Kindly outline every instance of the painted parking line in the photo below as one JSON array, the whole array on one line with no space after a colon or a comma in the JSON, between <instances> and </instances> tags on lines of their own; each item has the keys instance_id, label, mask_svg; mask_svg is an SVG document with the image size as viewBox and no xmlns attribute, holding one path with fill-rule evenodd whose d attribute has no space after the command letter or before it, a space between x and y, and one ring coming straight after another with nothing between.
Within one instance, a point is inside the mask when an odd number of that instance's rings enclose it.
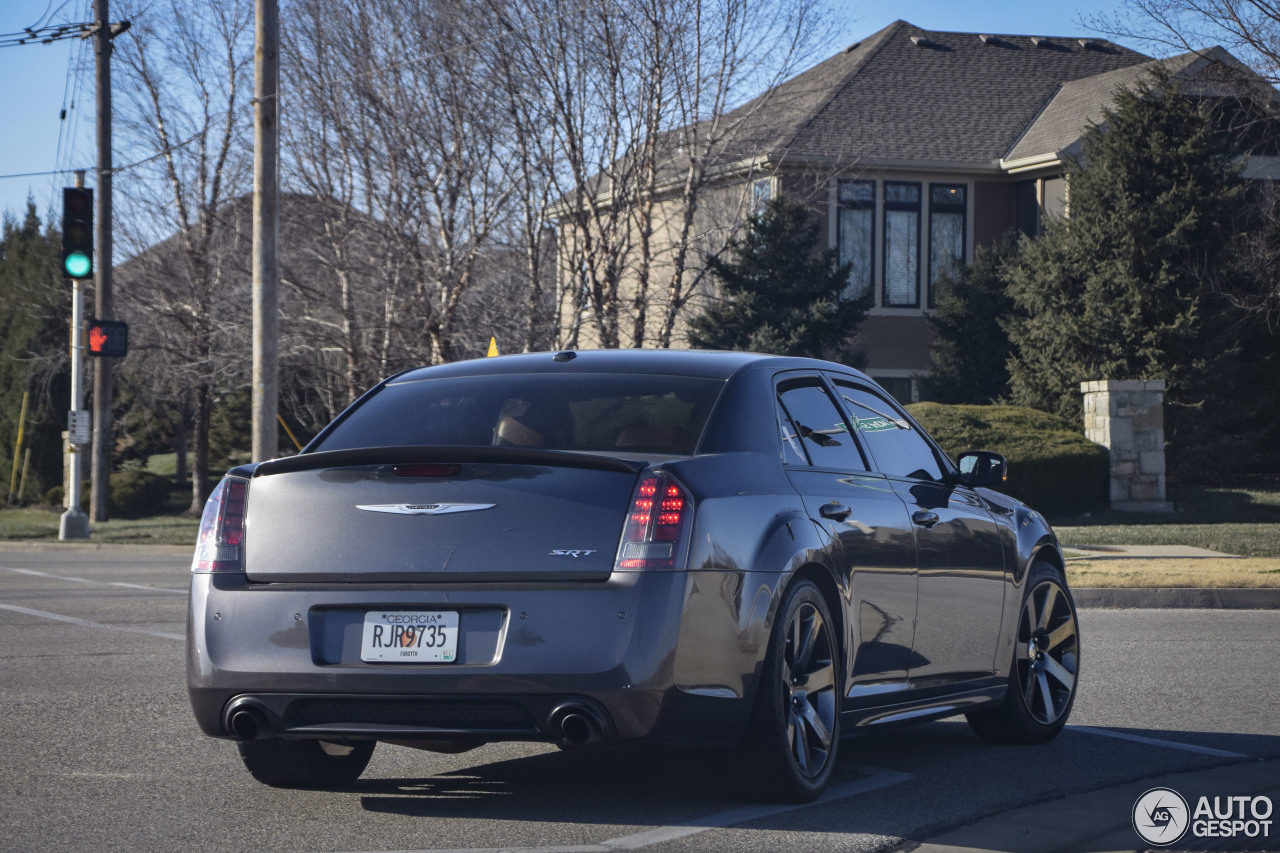
<instances>
[{"instance_id":1,"label":"painted parking line","mask_svg":"<svg viewBox=\"0 0 1280 853\"><path fill-rule=\"evenodd\" d=\"M185 595L189 592L185 589L179 589L121 582L102 581L78 577L57 575L36 570L21 568L6 568L5 570L10 572L62 581L99 586L107 586L163 593Z\"/></svg>"},{"instance_id":2,"label":"painted parking line","mask_svg":"<svg viewBox=\"0 0 1280 853\"><path fill-rule=\"evenodd\" d=\"M184 635L156 631L130 626L100 623L75 617L7 604L0 603L0 609L27 615L88 627L130 633L135 633L180 641L186 640Z\"/></svg>"},{"instance_id":3,"label":"painted parking line","mask_svg":"<svg viewBox=\"0 0 1280 853\"><path fill-rule=\"evenodd\" d=\"M915 777L908 773L862 765L852 765L853 770L864 775L860 779L833 786L811 804L765 804L745 806L708 815L682 824L659 827L593 844L523 847L517 846L494 848L460 848L412 851L401 851L397 853L616 853L620 851L634 851L696 835L714 829L737 825L793 811L810 806L828 803L876 790L910 780Z\"/></svg>"},{"instance_id":4,"label":"painted parking line","mask_svg":"<svg viewBox=\"0 0 1280 853\"><path fill-rule=\"evenodd\" d=\"M1156 746L1218 757L1244 759L1252 758L1254 756L1219 749L1176 741L1160 739L1102 728L1083 726L1070 726L1068 730L1084 733L1120 739Z\"/></svg>"}]
</instances>

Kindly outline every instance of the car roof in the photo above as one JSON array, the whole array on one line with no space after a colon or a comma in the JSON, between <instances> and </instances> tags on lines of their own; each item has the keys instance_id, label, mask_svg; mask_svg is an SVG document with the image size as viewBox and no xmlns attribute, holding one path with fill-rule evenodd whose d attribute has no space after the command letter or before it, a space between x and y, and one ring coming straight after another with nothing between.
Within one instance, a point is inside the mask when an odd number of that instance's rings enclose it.
<instances>
[{"instance_id":1,"label":"car roof","mask_svg":"<svg viewBox=\"0 0 1280 853\"><path fill-rule=\"evenodd\" d=\"M747 367L775 370L801 369L832 370L860 375L858 371L840 364L814 359L741 352L697 350L651 349L610 349L606 350L569 350L480 358L408 370L387 381L392 384L443 378L528 373L613 373L662 374L725 379Z\"/></svg>"}]
</instances>

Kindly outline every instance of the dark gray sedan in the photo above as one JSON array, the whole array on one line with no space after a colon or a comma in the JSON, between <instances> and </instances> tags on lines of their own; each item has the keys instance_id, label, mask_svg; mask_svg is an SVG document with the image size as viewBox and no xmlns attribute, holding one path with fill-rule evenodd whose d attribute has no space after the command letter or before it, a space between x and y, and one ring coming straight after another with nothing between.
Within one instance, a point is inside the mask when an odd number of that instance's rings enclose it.
<instances>
[{"instance_id":1,"label":"dark gray sedan","mask_svg":"<svg viewBox=\"0 0 1280 853\"><path fill-rule=\"evenodd\" d=\"M253 776L272 786L320 787L350 784L363 771L378 741L451 752L499 740L549 741L567 747L640 739L732 748L759 796L803 801L819 795L830 777L842 736L891 724L965 714L975 731L991 741L1033 743L1055 736L1070 714L1078 671L1078 625L1056 538L1040 514L990 488L1004 480L1004 459L989 453L964 453L955 464L883 390L860 372L828 362L737 353L592 350L499 357L406 371L369 390L296 456L232 469L208 501L194 558L187 648L189 693L198 724L210 736L233 739Z\"/></svg>"}]
</instances>

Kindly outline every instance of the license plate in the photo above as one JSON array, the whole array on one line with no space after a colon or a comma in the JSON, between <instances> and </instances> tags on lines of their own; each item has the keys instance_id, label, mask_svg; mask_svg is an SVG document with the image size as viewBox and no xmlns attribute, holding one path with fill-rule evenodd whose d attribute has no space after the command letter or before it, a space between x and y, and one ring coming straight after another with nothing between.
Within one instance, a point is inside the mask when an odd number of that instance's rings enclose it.
<instances>
[{"instance_id":1,"label":"license plate","mask_svg":"<svg viewBox=\"0 0 1280 853\"><path fill-rule=\"evenodd\" d=\"M451 663L456 660L459 618L457 611L372 611L366 613L363 625L361 660L368 662L430 663Z\"/></svg>"}]
</instances>

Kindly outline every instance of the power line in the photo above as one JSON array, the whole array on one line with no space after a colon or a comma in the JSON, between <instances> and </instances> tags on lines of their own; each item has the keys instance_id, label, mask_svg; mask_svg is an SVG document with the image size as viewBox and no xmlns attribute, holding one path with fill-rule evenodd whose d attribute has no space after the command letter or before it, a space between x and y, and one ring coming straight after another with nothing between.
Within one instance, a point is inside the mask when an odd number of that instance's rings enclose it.
<instances>
[{"instance_id":1,"label":"power line","mask_svg":"<svg viewBox=\"0 0 1280 853\"><path fill-rule=\"evenodd\" d=\"M316 84L280 92L274 97L294 96L302 93L368 77L471 49L483 44L498 41L508 36L568 17L575 12L585 12L589 6L598 5L592 0L584 0L562 13L533 21L528 26L505 29L495 35L403 61L386 65L344 77L327 79ZM124 172L153 161L185 147L207 132L215 123L211 120L202 128L180 142L163 148L144 158L112 169L112 175ZM17 174L0 174L0 180L57 175L72 172L79 169L66 168L47 171ZM220 119L233 112L252 107L252 101L233 109L224 111L219 114ZM242 122L237 126L243 128L246 123ZM605 0L600 5L604 5L612 1ZM93 167L86 167L84 171L91 171Z\"/></svg>"},{"instance_id":2,"label":"power line","mask_svg":"<svg viewBox=\"0 0 1280 853\"><path fill-rule=\"evenodd\" d=\"M93 31L94 22L82 22L46 26L34 29L29 29L16 33L0 34L0 48L23 46L31 44L48 44L73 38L84 38Z\"/></svg>"}]
</instances>

